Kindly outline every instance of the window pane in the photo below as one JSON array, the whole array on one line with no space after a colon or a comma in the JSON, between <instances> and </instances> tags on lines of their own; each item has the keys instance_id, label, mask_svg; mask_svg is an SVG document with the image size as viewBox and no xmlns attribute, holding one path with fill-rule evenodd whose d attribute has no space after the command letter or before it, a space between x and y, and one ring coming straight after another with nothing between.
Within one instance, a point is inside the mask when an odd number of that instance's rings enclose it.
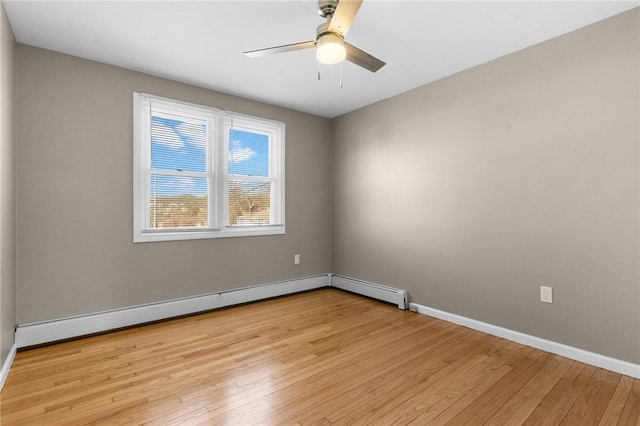
<instances>
[{"instance_id":1,"label":"window pane","mask_svg":"<svg viewBox=\"0 0 640 426\"><path fill-rule=\"evenodd\" d=\"M228 172L228 173L238 175L269 177L269 139L268 135L233 129L229 132Z\"/></svg>"},{"instance_id":2,"label":"window pane","mask_svg":"<svg viewBox=\"0 0 640 426\"><path fill-rule=\"evenodd\" d=\"M150 179L150 198L149 202L150 208L150 228L208 227L208 179L202 177L180 176L172 176L157 174L151 174Z\"/></svg>"},{"instance_id":3,"label":"window pane","mask_svg":"<svg viewBox=\"0 0 640 426\"><path fill-rule=\"evenodd\" d=\"M269 225L271 214L270 204L271 194L271 182L249 182L236 180L232 180L228 182L229 204L229 225Z\"/></svg>"},{"instance_id":4,"label":"window pane","mask_svg":"<svg viewBox=\"0 0 640 426\"><path fill-rule=\"evenodd\" d=\"M206 159L207 127L205 123L186 122L181 120L164 116L152 115L151 120L151 167L155 170L165 170L199 172L206 172Z\"/></svg>"}]
</instances>

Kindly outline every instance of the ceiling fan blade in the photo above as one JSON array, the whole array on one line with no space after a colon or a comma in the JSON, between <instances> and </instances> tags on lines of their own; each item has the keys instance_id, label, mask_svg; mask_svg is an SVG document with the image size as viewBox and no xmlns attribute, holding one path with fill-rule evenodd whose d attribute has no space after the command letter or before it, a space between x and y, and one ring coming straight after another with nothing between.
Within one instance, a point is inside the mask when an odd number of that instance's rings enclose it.
<instances>
[{"instance_id":1,"label":"ceiling fan blade","mask_svg":"<svg viewBox=\"0 0 640 426\"><path fill-rule=\"evenodd\" d=\"M334 13L329 22L328 30L340 34L344 37L348 32L355 17L362 3L362 0L339 0L338 4Z\"/></svg>"},{"instance_id":2,"label":"ceiling fan blade","mask_svg":"<svg viewBox=\"0 0 640 426\"><path fill-rule=\"evenodd\" d=\"M385 65L385 63L377 58L369 54L346 42L344 43L346 50L346 59L351 62L368 70L375 73L377 71Z\"/></svg>"},{"instance_id":3,"label":"ceiling fan blade","mask_svg":"<svg viewBox=\"0 0 640 426\"><path fill-rule=\"evenodd\" d=\"M315 47L315 41L307 41L303 42L286 45L256 50L244 52L244 55L253 58L255 58L275 54L293 51L306 49Z\"/></svg>"}]
</instances>

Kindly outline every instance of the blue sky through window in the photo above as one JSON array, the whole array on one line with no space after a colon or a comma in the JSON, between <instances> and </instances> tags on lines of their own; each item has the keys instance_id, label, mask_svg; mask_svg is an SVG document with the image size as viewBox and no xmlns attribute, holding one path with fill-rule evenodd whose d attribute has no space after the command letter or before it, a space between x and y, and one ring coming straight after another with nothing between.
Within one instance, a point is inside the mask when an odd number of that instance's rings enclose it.
<instances>
[{"instance_id":1,"label":"blue sky through window","mask_svg":"<svg viewBox=\"0 0 640 426\"><path fill-rule=\"evenodd\" d=\"M269 177L269 137L264 134L256 133L234 129L229 130L229 151L228 170L229 174Z\"/></svg>"},{"instance_id":2,"label":"blue sky through window","mask_svg":"<svg viewBox=\"0 0 640 426\"><path fill-rule=\"evenodd\" d=\"M150 183L150 195L206 195L208 191L208 179L190 176L175 176L163 174L162 171L177 171L201 173L207 173L207 131L211 131L205 122L200 123L186 122L177 118L155 115L151 116L151 166L153 171ZM263 134L240 130L232 129L229 132L228 159L228 170L229 174L269 177L269 137Z\"/></svg>"},{"instance_id":3,"label":"blue sky through window","mask_svg":"<svg viewBox=\"0 0 640 426\"><path fill-rule=\"evenodd\" d=\"M153 115L151 119L151 166L154 171L178 171L202 173L207 173L207 124L188 122L177 119ZM161 173L157 175L152 175L150 184L151 195L205 195L208 191L208 183L206 178L187 176L179 176L163 175Z\"/></svg>"},{"instance_id":4,"label":"blue sky through window","mask_svg":"<svg viewBox=\"0 0 640 426\"><path fill-rule=\"evenodd\" d=\"M152 169L157 170L164 170L196 172L206 173L206 123L195 124L153 115L151 122Z\"/></svg>"}]
</instances>

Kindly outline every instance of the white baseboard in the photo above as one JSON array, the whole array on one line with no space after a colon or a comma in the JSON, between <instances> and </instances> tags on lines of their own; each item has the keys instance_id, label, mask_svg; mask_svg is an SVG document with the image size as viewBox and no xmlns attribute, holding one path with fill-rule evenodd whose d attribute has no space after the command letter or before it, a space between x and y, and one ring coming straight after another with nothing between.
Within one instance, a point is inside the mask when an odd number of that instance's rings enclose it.
<instances>
[{"instance_id":1,"label":"white baseboard","mask_svg":"<svg viewBox=\"0 0 640 426\"><path fill-rule=\"evenodd\" d=\"M559 343L540 338L490 324L454 314L421 305L414 303L410 303L410 310L483 332L529 346L608 370L639 379L640 379L640 365L591 352Z\"/></svg>"},{"instance_id":2,"label":"white baseboard","mask_svg":"<svg viewBox=\"0 0 640 426\"><path fill-rule=\"evenodd\" d=\"M16 344L13 344L9 352L5 361L4 362L0 371L0 391L1 391L5 383L9 373L12 364L14 360L17 353L17 348Z\"/></svg>"},{"instance_id":3,"label":"white baseboard","mask_svg":"<svg viewBox=\"0 0 640 426\"><path fill-rule=\"evenodd\" d=\"M17 349L81 336L170 318L260 300L330 286L330 280L328 275L317 276L249 287L179 299L66 318L43 322L19 325L16 330L15 338Z\"/></svg>"},{"instance_id":4,"label":"white baseboard","mask_svg":"<svg viewBox=\"0 0 640 426\"><path fill-rule=\"evenodd\" d=\"M398 308L403 310L408 308L407 292L408 291L363 281L338 275L331 275L331 286L362 295L398 305Z\"/></svg>"}]
</instances>

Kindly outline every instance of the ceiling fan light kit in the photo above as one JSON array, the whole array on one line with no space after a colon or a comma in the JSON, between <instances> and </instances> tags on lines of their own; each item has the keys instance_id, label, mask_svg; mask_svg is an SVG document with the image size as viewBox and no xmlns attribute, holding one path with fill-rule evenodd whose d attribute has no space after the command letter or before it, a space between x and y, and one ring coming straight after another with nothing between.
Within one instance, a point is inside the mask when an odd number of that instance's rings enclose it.
<instances>
[{"instance_id":1,"label":"ceiling fan light kit","mask_svg":"<svg viewBox=\"0 0 640 426\"><path fill-rule=\"evenodd\" d=\"M316 44L316 57L319 63L329 65L337 64L343 61L346 57L346 50L343 39L339 35L332 33L327 33L320 36Z\"/></svg>"},{"instance_id":2,"label":"ceiling fan light kit","mask_svg":"<svg viewBox=\"0 0 640 426\"><path fill-rule=\"evenodd\" d=\"M363 0L318 0L318 11L320 15L328 20L317 28L315 41L308 41L263 49L244 52L246 56L253 58L274 54L311 48L315 48L318 62L327 65L338 64L345 60L353 63L372 72L378 71L386 63L344 41L344 40L359 9Z\"/></svg>"}]
</instances>

